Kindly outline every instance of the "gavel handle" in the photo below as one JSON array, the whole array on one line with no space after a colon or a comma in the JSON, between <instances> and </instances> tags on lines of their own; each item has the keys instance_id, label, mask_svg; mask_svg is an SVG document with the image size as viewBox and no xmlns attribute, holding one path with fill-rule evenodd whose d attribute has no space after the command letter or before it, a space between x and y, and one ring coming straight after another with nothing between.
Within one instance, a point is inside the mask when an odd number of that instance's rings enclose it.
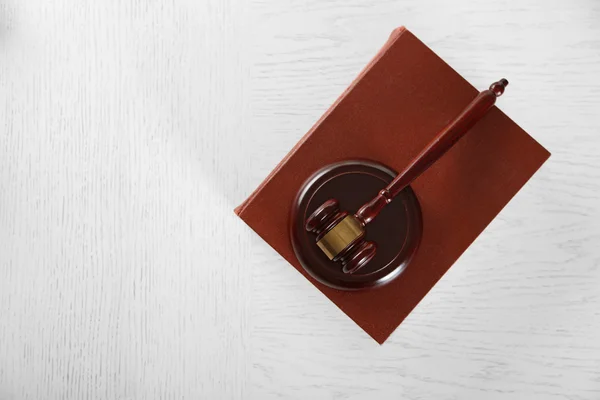
<instances>
[{"instance_id":1,"label":"gavel handle","mask_svg":"<svg viewBox=\"0 0 600 400\"><path fill-rule=\"evenodd\" d=\"M508 83L507 79L503 79L492 84L489 89L483 91L453 120L435 137L387 187L379 192L377 196L360 208L356 215L359 219L365 225L374 219L384 207L389 203L405 188L415 179L425 171L444 154L480 120L495 103L497 97L502 95Z\"/></svg>"}]
</instances>

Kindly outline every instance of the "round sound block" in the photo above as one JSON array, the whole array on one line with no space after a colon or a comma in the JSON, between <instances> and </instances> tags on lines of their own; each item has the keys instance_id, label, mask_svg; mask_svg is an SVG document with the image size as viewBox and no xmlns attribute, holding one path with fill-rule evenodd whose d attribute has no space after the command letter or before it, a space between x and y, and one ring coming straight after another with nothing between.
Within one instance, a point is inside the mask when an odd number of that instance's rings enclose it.
<instances>
[{"instance_id":1,"label":"round sound block","mask_svg":"<svg viewBox=\"0 0 600 400\"><path fill-rule=\"evenodd\" d=\"M329 165L317 172L305 182L299 192L292 208L290 232L292 244L296 255L303 268L314 278L325 285L342 290L354 290L372 288L385 284L400 275L410 261L417 249L422 235L422 220L420 207L414 191L409 186L383 209L379 215L366 227L366 240L375 242L377 246L376 255L366 266L353 274L343 273L341 263L330 261L316 244L316 236L305 230L305 223L308 216L325 201L333 198L339 201L341 209L352 214L390 183L396 175L394 171L379 163L362 160L352 160Z\"/></svg>"}]
</instances>

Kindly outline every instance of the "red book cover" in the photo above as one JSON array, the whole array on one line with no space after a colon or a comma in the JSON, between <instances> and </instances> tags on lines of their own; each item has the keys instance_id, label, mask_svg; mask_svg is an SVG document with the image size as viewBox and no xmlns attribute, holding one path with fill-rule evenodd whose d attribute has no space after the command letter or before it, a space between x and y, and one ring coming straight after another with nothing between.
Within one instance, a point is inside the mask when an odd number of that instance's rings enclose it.
<instances>
[{"instance_id":1,"label":"red book cover","mask_svg":"<svg viewBox=\"0 0 600 400\"><path fill-rule=\"evenodd\" d=\"M363 329L379 343L383 343L435 284L544 162L551 154L495 106L455 145L430 168L411 184L421 206L423 222L423 234L419 248L407 269L393 281L376 289L349 292L330 288L313 279L301 266L294 253L289 235L290 213L295 198L303 183L316 171L329 164L350 159L372 159L400 172L479 92L404 27L395 30L383 47L349 87L251 195L235 210L238 216Z\"/></svg>"}]
</instances>

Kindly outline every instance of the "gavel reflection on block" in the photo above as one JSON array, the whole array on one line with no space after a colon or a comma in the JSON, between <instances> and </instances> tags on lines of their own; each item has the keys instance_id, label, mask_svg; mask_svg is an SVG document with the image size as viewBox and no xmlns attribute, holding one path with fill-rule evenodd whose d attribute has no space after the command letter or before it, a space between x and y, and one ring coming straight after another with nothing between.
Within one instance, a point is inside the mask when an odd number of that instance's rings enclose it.
<instances>
[{"instance_id":1,"label":"gavel reflection on block","mask_svg":"<svg viewBox=\"0 0 600 400\"><path fill-rule=\"evenodd\" d=\"M341 262L342 273L352 275L362 270L375 256L377 249L377 244L366 240L366 226L415 179L425 171L446 152L466 133L477 123L496 102L496 98L502 95L508 82L505 78L490 85L489 90L484 90L425 147L393 180L388 186L383 189L371 200L366 203L354 214L340 210L339 202L334 199L327 200L313 212L305 221L304 230L316 234L316 244L331 262Z\"/></svg>"}]
</instances>

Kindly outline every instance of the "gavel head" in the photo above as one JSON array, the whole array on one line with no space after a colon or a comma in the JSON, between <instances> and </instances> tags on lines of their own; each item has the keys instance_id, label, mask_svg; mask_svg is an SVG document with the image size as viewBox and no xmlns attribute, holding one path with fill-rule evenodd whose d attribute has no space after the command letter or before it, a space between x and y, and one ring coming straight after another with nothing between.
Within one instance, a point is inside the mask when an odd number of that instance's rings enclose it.
<instances>
[{"instance_id":1,"label":"gavel head","mask_svg":"<svg viewBox=\"0 0 600 400\"><path fill-rule=\"evenodd\" d=\"M324 203L313 212L306 221L305 229L316 234L316 243L329 259L334 262L341 261L343 273L353 274L362 268L376 255L376 244L365 240L365 226L357 216L340 211L338 200L330 199Z\"/></svg>"}]
</instances>

